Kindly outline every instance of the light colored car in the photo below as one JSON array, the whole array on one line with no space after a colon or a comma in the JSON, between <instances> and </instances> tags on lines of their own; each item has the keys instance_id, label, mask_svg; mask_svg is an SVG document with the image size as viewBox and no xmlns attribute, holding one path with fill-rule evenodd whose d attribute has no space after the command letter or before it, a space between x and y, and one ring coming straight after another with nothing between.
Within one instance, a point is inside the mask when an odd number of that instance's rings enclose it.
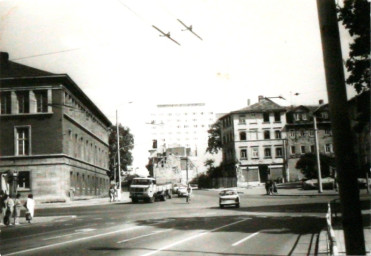
<instances>
[{"instance_id":1,"label":"light colored car","mask_svg":"<svg viewBox=\"0 0 371 256\"><path fill-rule=\"evenodd\" d=\"M193 190L197 190L198 188L198 184L190 184L190 185Z\"/></svg>"},{"instance_id":2,"label":"light colored car","mask_svg":"<svg viewBox=\"0 0 371 256\"><path fill-rule=\"evenodd\" d=\"M178 188L177 195L178 193L178 197L183 197L188 196L188 194L187 187L185 186L179 186Z\"/></svg>"},{"instance_id":3,"label":"light colored car","mask_svg":"<svg viewBox=\"0 0 371 256\"><path fill-rule=\"evenodd\" d=\"M311 179L302 182L302 189L305 190L309 190L318 189L318 180L316 179ZM334 189L334 179L330 177L325 177L327 178L322 178L321 183L322 181L322 188L325 189Z\"/></svg>"},{"instance_id":4,"label":"light colored car","mask_svg":"<svg viewBox=\"0 0 371 256\"><path fill-rule=\"evenodd\" d=\"M219 194L219 204L220 208L223 208L225 206L234 206L237 208L241 207L240 206L240 199L237 191L233 189L223 189Z\"/></svg>"}]
</instances>

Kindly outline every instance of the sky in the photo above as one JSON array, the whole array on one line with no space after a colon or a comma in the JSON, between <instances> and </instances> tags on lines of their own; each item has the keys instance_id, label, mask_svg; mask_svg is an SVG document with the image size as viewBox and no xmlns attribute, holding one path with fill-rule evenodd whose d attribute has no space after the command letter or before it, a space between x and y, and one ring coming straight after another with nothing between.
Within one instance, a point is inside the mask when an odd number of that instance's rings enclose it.
<instances>
[{"instance_id":1,"label":"sky","mask_svg":"<svg viewBox=\"0 0 371 256\"><path fill-rule=\"evenodd\" d=\"M8 52L12 61L58 74L68 74L114 124L117 109L120 123L130 128L135 137L134 165L142 169L147 162L150 143L149 113L153 112L155 104L184 103L205 103L217 113L225 113L245 107L249 98L252 104L257 102L259 95L270 97L283 96L287 105L318 104L319 98L328 103L316 4L315 0L144 0L20 0L0 1L0 50ZM341 28L343 55L347 54L350 36ZM194 30L203 40L186 31L177 19L181 20L187 25L192 25ZM152 25L157 27L179 42L180 46L160 34ZM354 90L348 87L348 97L354 96Z\"/></svg>"}]
</instances>

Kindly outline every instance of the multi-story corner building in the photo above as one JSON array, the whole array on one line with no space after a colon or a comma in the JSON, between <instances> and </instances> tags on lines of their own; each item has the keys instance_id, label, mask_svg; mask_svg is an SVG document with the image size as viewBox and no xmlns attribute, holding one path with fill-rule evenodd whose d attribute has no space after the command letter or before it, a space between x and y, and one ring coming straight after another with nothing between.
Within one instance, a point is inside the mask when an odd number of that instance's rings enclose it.
<instances>
[{"instance_id":1,"label":"multi-story corner building","mask_svg":"<svg viewBox=\"0 0 371 256\"><path fill-rule=\"evenodd\" d=\"M315 134L314 117L316 117L319 154L325 154L332 157L334 157L333 150L331 124L329 116L328 104L323 104L323 100L320 100L319 105L313 106L306 106L302 105L288 108L286 116L287 122L285 128L285 133L287 134L288 154L287 162L289 171L288 176L288 180L293 181L302 179L304 177L300 170L295 168L296 164L302 155L306 153L316 153L316 145Z\"/></svg>"},{"instance_id":2,"label":"multi-story corner building","mask_svg":"<svg viewBox=\"0 0 371 256\"><path fill-rule=\"evenodd\" d=\"M0 124L0 171L2 175L2 187L6 182L4 173L10 170L18 173L18 191L24 194L32 193L37 201L67 201L72 194L76 196L99 196L107 193L109 182L106 172L108 168L108 136L111 123L107 118L73 81L67 74L54 74L23 65L10 61L7 53L1 52L0 57Z\"/></svg>"},{"instance_id":3,"label":"multi-story corner building","mask_svg":"<svg viewBox=\"0 0 371 256\"><path fill-rule=\"evenodd\" d=\"M221 122L221 133L223 157L223 166L228 174L236 173L238 186L244 186L248 183L257 183L264 182L269 178L276 179L285 177L285 161L284 163L286 144L283 129L286 124L286 108L279 105L267 98L259 95L259 102L252 105L225 115L218 120Z\"/></svg>"},{"instance_id":4,"label":"multi-story corner building","mask_svg":"<svg viewBox=\"0 0 371 256\"><path fill-rule=\"evenodd\" d=\"M166 149L180 147L191 148L189 156L201 172L204 167L203 164L209 156L205 153L208 141L208 130L216 120L215 113L206 107L205 103L193 103L189 104L169 104L157 105L156 111L151 114L152 133L151 134L158 153L166 152Z\"/></svg>"}]
</instances>

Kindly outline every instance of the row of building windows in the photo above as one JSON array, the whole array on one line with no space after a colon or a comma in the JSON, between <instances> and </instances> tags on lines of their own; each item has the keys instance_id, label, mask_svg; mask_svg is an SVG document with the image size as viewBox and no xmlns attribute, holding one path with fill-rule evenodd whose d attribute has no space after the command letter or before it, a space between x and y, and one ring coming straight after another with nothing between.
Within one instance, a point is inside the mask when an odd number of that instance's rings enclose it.
<instances>
[{"instance_id":1,"label":"row of building windows","mask_svg":"<svg viewBox=\"0 0 371 256\"><path fill-rule=\"evenodd\" d=\"M35 113L39 113L48 112L48 90L26 90L24 91L18 91L12 92L8 91L2 92L0 98L1 102L0 107L1 108L0 113L3 114L14 114Z\"/></svg>"},{"instance_id":2,"label":"row of building windows","mask_svg":"<svg viewBox=\"0 0 371 256\"><path fill-rule=\"evenodd\" d=\"M156 114L159 116L167 115L168 116L177 115L175 116L186 115L191 115L191 113L187 112L181 113L177 112L179 113L162 113ZM215 114L212 112L207 113L205 112L193 112L192 115L202 115L206 114L213 115ZM152 113L151 116L155 116L157 115L154 113Z\"/></svg>"},{"instance_id":3,"label":"row of building windows","mask_svg":"<svg viewBox=\"0 0 371 256\"><path fill-rule=\"evenodd\" d=\"M289 136L290 138L305 137L309 136L312 137L314 136L314 129L304 130L306 129L301 129L299 130L289 130ZM325 129L324 131L325 135L331 135L332 133L331 129Z\"/></svg>"},{"instance_id":4,"label":"row of building windows","mask_svg":"<svg viewBox=\"0 0 371 256\"><path fill-rule=\"evenodd\" d=\"M240 141L246 141L247 139L252 140L258 140L259 138L258 134L258 130L250 130L248 133L249 134L249 138L247 138L247 133L246 131L240 131L239 133L239 137ZM275 137L271 136L271 131L269 130L264 130L263 133L263 137L265 140L274 139L280 139L282 138L280 130L275 130L274 132L274 136Z\"/></svg>"},{"instance_id":5,"label":"row of building windows","mask_svg":"<svg viewBox=\"0 0 371 256\"><path fill-rule=\"evenodd\" d=\"M79 196L80 195L99 195L107 193L107 192L109 185L109 180L105 178L97 177L97 176L81 174L78 172L70 172L70 186L72 190L73 190L75 195Z\"/></svg>"},{"instance_id":6,"label":"row of building windows","mask_svg":"<svg viewBox=\"0 0 371 256\"><path fill-rule=\"evenodd\" d=\"M264 113L263 114L263 122L266 123L270 123L271 120L270 119L271 113L266 112ZM281 113L279 112L273 112L274 122L279 123L277 122L281 122ZM239 124L246 124L246 115L239 115ZM249 117L254 118L255 118L255 112L254 114L250 114Z\"/></svg>"},{"instance_id":7,"label":"row of building windows","mask_svg":"<svg viewBox=\"0 0 371 256\"><path fill-rule=\"evenodd\" d=\"M248 160L248 158L252 159L258 159L260 158L259 153L259 147L250 147L250 156L248 157L248 149L246 148L240 149L240 159L243 160ZM272 153L272 148L270 147L265 147L264 150L264 159L269 159L273 158ZM283 156L283 148L281 147L275 147L274 150L275 155L273 156L276 158L282 158Z\"/></svg>"},{"instance_id":8,"label":"row of building windows","mask_svg":"<svg viewBox=\"0 0 371 256\"><path fill-rule=\"evenodd\" d=\"M69 154L74 157L93 164L100 166L104 168L108 168L108 151L101 148L95 144L93 146L93 142L83 138L84 137L77 134L72 134L72 130L68 130L68 144Z\"/></svg>"},{"instance_id":9,"label":"row of building windows","mask_svg":"<svg viewBox=\"0 0 371 256\"><path fill-rule=\"evenodd\" d=\"M297 146L290 146L291 154L300 154L311 153L315 153L315 145L310 145L308 146L303 145ZM331 143L329 143L324 145L324 152L327 153L333 153L333 147Z\"/></svg>"}]
</instances>

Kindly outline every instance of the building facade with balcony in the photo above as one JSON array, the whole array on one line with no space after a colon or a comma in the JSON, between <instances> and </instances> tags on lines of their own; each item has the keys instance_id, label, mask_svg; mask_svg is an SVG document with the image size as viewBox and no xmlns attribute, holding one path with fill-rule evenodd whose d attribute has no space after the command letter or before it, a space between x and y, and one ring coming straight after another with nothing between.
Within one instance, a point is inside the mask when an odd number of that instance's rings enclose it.
<instances>
[{"instance_id":1,"label":"building facade with balcony","mask_svg":"<svg viewBox=\"0 0 371 256\"><path fill-rule=\"evenodd\" d=\"M316 144L314 120L316 116L318 144L319 153L332 157L334 157L332 134L328 105L320 101L319 105L311 106L306 106L302 105L294 107L289 107L286 114L286 118L287 122L285 127L285 131L287 138L288 149L287 151L288 155L287 162L289 172L288 175L288 180L293 181L301 180L305 176L295 167L301 156L307 153L316 153Z\"/></svg>"},{"instance_id":2,"label":"building facade with balcony","mask_svg":"<svg viewBox=\"0 0 371 256\"><path fill-rule=\"evenodd\" d=\"M0 57L0 146L0 169L2 180L0 189L6 190L6 178L4 174L9 170L14 171L18 174L18 192L25 194L32 193L37 201L48 202L70 200L70 196L98 196L106 194L109 184L109 180L106 174L108 170L108 138L111 122L83 92L67 74L54 74L10 61L7 53L1 52Z\"/></svg>"},{"instance_id":3,"label":"building facade with balcony","mask_svg":"<svg viewBox=\"0 0 371 256\"><path fill-rule=\"evenodd\" d=\"M259 102L245 108L231 112L219 118L221 125L221 134L223 157L223 166L228 173L234 173L237 177L237 186L245 186L248 184L263 183L270 179L283 179L286 174L285 162L286 152L286 137L283 131L286 124L286 108L277 104L268 98L259 95Z\"/></svg>"}]
</instances>

